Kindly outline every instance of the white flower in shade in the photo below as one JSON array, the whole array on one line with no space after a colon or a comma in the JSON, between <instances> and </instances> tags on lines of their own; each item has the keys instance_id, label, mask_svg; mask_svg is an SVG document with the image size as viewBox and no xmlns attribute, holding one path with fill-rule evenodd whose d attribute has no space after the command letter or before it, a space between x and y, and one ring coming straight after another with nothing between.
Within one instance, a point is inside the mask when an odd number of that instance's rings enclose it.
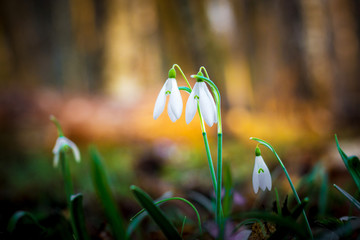
<instances>
[{"instance_id":1,"label":"white flower in shade","mask_svg":"<svg viewBox=\"0 0 360 240\"><path fill-rule=\"evenodd\" d=\"M169 101L167 109L169 117L170 117L171 121L175 122L176 120L180 118L182 111L183 105L181 96L175 77L175 71L172 67L169 72L169 77L166 81L161 90L157 98L155 105L153 114L153 118L156 120L164 110L166 101L166 98L169 94Z\"/></svg>"},{"instance_id":2,"label":"white flower in shade","mask_svg":"<svg viewBox=\"0 0 360 240\"><path fill-rule=\"evenodd\" d=\"M210 127L215 123L217 123L217 115L216 106L213 98L205 82L200 82L200 81L195 83L194 87L188 99L186 106L185 116L186 118L186 123L189 124L192 120L194 117L197 110L197 105L199 102L200 110L200 111L205 121Z\"/></svg>"},{"instance_id":3,"label":"white flower in shade","mask_svg":"<svg viewBox=\"0 0 360 240\"><path fill-rule=\"evenodd\" d=\"M54 160L53 164L55 168L56 167L58 166L60 152L62 148L67 147L69 147L72 151L74 155L76 162L80 162L80 152L78 148L75 143L70 140L64 136L60 136L56 141L56 143L52 151L53 151L54 156Z\"/></svg>"},{"instance_id":4,"label":"white flower in shade","mask_svg":"<svg viewBox=\"0 0 360 240\"><path fill-rule=\"evenodd\" d=\"M253 182L253 189L256 194L259 190L259 186L264 192L267 188L270 192L272 185L272 181L271 177L270 172L261 155L260 154L260 149L257 147L255 151L256 154L252 180Z\"/></svg>"}]
</instances>

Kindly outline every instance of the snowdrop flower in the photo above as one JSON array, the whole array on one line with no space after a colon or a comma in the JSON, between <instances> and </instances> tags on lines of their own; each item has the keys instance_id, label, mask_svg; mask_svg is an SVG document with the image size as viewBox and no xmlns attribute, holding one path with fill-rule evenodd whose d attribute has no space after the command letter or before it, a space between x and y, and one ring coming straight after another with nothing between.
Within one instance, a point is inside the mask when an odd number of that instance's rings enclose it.
<instances>
[{"instance_id":1,"label":"snowdrop flower","mask_svg":"<svg viewBox=\"0 0 360 240\"><path fill-rule=\"evenodd\" d=\"M56 167L58 166L60 151L64 148L65 148L69 147L73 152L76 162L80 162L80 153L78 148L75 143L70 140L64 136L60 136L56 141L56 143L52 151L54 155L54 160L53 164L55 168Z\"/></svg>"},{"instance_id":2,"label":"snowdrop flower","mask_svg":"<svg viewBox=\"0 0 360 240\"><path fill-rule=\"evenodd\" d=\"M191 122L194 117L197 110L197 104L199 103L201 113L206 123L211 127L215 123L217 123L217 112L215 103L213 98L205 82L199 79L197 79L193 89L187 101L185 115L187 125ZM197 75L202 76L201 71Z\"/></svg>"},{"instance_id":3,"label":"snowdrop flower","mask_svg":"<svg viewBox=\"0 0 360 240\"><path fill-rule=\"evenodd\" d=\"M270 172L263 159L261 155L260 149L256 146L255 155L256 155L255 159L255 163L254 167L252 180L253 182L253 189L256 194L259 190L259 186L264 192L266 188L270 191L272 186L272 181L271 177Z\"/></svg>"},{"instance_id":4,"label":"snowdrop flower","mask_svg":"<svg viewBox=\"0 0 360 240\"><path fill-rule=\"evenodd\" d=\"M170 117L171 121L175 122L176 120L180 118L182 111L183 105L181 96L175 77L176 77L176 73L174 67L169 70L168 78L162 88L157 98L154 109L153 116L155 120L160 116L163 111L165 107L166 100L166 96L170 95L167 109L169 117Z\"/></svg>"}]
</instances>

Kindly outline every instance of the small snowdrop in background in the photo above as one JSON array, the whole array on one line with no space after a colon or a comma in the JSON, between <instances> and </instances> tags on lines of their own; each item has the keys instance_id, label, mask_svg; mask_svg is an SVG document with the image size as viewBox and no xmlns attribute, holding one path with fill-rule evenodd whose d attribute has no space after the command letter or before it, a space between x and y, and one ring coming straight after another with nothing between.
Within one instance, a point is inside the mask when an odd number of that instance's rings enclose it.
<instances>
[{"instance_id":1,"label":"small snowdrop in background","mask_svg":"<svg viewBox=\"0 0 360 240\"><path fill-rule=\"evenodd\" d=\"M261 155L261 151L257 145L255 152L256 157L255 158L255 162L252 179L253 183L253 189L256 194L259 190L259 186L264 192L267 188L270 192L272 185L272 181L271 177L270 172Z\"/></svg>"},{"instance_id":2,"label":"small snowdrop in background","mask_svg":"<svg viewBox=\"0 0 360 240\"><path fill-rule=\"evenodd\" d=\"M76 162L80 162L80 152L76 144L69 139L64 136L59 136L54 147L52 151L54 155L54 161L53 163L54 167L57 167L59 162L59 158L60 152L64 147L64 149L69 148L71 149L74 155Z\"/></svg>"}]
</instances>

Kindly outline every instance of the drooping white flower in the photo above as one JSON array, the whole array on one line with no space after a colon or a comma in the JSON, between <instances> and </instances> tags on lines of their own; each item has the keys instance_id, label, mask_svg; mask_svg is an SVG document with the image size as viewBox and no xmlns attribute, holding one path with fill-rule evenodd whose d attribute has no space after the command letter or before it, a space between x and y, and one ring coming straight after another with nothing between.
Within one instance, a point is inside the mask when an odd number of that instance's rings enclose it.
<instances>
[{"instance_id":1,"label":"drooping white flower","mask_svg":"<svg viewBox=\"0 0 360 240\"><path fill-rule=\"evenodd\" d=\"M169 101L167 109L169 117L170 117L171 121L175 122L176 120L180 118L182 111L183 105L181 96L175 77L175 71L172 67L169 72L169 77L166 81L161 90L157 98L154 109L153 116L155 120L160 116L164 109L165 108L166 98L169 94Z\"/></svg>"},{"instance_id":2,"label":"drooping white flower","mask_svg":"<svg viewBox=\"0 0 360 240\"><path fill-rule=\"evenodd\" d=\"M67 146L71 149L74 155L76 162L80 162L80 152L78 148L75 143L70 140L64 136L60 136L56 141L56 143L52 151L54 155L54 161L53 163L54 167L58 167L59 157L61 149Z\"/></svg>"},{"instance_id":3,"label":"drooping white flower","mask_svg":"<svg viewBox=\"0 0 360 240\"><path fill-rule=\"evenodd\" d=\"M259 186L264 192L267 188L270 192L272 185L272 181L271 177L270 172L261 155L260 154L260 150L257 146L255 153L256 153L255 162L252 179L253 183L253 189L256 194L259 190Z\"/></svg>"},{"instance_id":4,"label":"drooping white flower","mask_svg":"<svg viewBox=\"0 0 360 240\"><path fill-rule=\"evenodd\" d=\"M196 82L192 91L188 99L186 106L185 116L186 118L186 123L189 124L192 120L194 117L197 110L197 105L199 102L200 110L200 111L205 121L210 127L215 123L217 123L217 115L216 106L213 98L205 82L199 81L197 82Z\"/></svg>"}]
</instances>

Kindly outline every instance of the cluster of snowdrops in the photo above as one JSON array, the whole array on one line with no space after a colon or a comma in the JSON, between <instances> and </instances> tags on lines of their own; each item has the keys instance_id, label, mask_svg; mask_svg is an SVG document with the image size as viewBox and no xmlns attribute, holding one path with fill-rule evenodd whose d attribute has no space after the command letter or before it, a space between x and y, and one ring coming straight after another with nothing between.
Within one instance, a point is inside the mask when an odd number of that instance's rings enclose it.
<instances>
[{"instance_id":1,"label":"cluster of snowdrops","mask_svg":"<svg viewBox=\"0 0 360 240\"><path fill-rule=\"evenodd\" d=\"M223 137L221 113L221 95L216 85L210 78L205 68L201 67L196 75L190 77L196 81L193 89L186 76L178 65L174 64L169 71L168 76L156 100L153 115L155 120L161 115L165 108L167 97L169 97L167 111L170 119L174 122L180 118L183 110L183 102L179 91L186 91L189 95L186 105L185 114L186 123L190 123L197 111L200 119L200 125L203 138L210 176L214 192L214 198L215 202L213 211L216 231L204 231L200 215L193 203L182 197L165 196L155 201L145 192L136 186L129 187L143 209L132 217L128 225L121 214L110 189L105 168L98 152L94 146L90 150L94 186L103 207L114 239L134 239L133 233L140 225L141 220L147 216L152 218L167 239L182 239L186 217L179 231L160 208L164 202L176 200L184 202L192 208L195 213L197 220L198 230L192 234L191 239L201 239L207 236L218 239L280 239L288 237L293 237L297 239L313 239L314 237L305 209L308 199L301 200L283 163L273 147L266 141L252 137L257 143L255 150L255 161L252 178L253 189L256 194L259 189L271 191L272 181L270 172L261 155L260 146L265 146L273 152L287 178L297 203L296 209L288 210L285 202L282 208L277 198L277 209L276 213L252 212L241 215L241 221L229 232L227 226L232 217L229 211L228 202L232 197L232 190L228 183L223 184L223 174L222 141ZM85 240L90 239L86 226L82 203L82 193L74 194L68 159L66 152L72 150L75 161L80 162L80 152L75 143L66 138L59 123L53 115L51 119L57 127L59 136L53 149L55 167L61 165L67 202L70 213L69 219L72 231L70 235L72 239ZM336 139L338 150L349 172L360 192L360 180L359 159L354 156L348 157L341 149ZM217 159L215 168L207 136L205 123L210 127L217 123ZM18 212L10 219L8 230L15 233L17 227L23 219L27 218L37 226L41 225L29 212ZM352 204L360 210L360 203L351 195L338 186L334 185ZM51 239L51 231L41 226L39 239ZM176 69L180 72L187 85L178 87L176 78ZM359 219L349 218L347 220L354 230L360 228ZM338 235L342 236L341 227L349 227L345 223L333 232L339 231ZM305 223L301 226L297 221L301 214ZM319 237L327 237L326 233L320 233Z\"/></svg>"}]
</instances>

